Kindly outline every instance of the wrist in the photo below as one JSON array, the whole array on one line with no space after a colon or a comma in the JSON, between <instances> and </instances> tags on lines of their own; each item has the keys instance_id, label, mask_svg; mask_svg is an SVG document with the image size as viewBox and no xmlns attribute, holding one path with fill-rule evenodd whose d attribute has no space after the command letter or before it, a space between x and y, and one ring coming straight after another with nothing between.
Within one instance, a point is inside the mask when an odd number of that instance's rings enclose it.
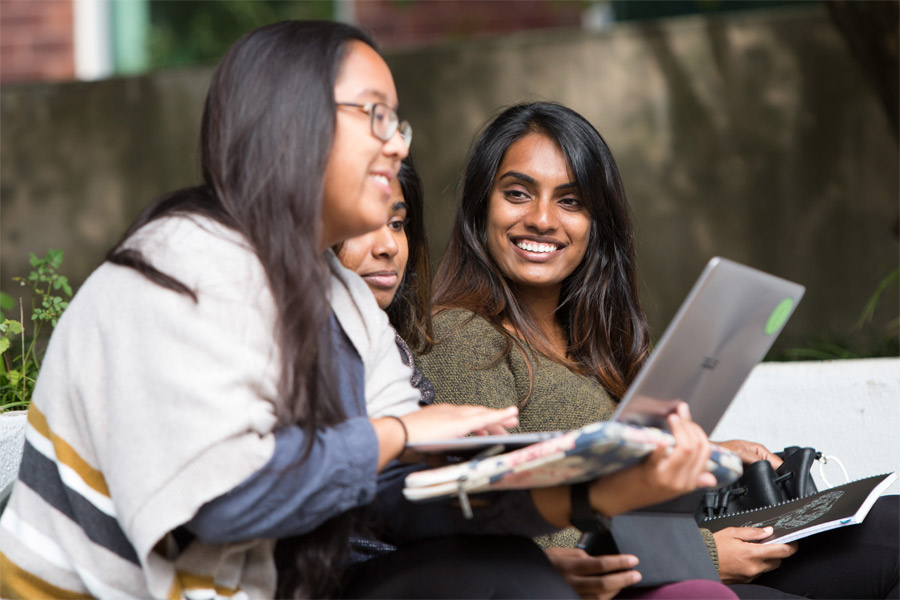
<instances>
[{"instance_id":1,"label":"wrist","mask_svg":"<svg viewBox=\"0 0 900 600\"><path fill-rule=\"evenodd\" d=\"M570 486L570 523L582 532L589 532L604 531L610 529L610 518L601 511L596 510L591 498L592 482L582 482Z\"/></svg>"},{"instance_id":2,"label":"wrist","mask_svg":"<svg viewBox=\"0 0 900 600\"><path fill-rule=\"evenodd\" d=\"M391 461L399 456L404 452L407 439L407 431L404 422L398 417L391 416L374 419L370 421L375 431L378 444L378 464L377 468L379 472Z\"/></svg>"}]
</instances>

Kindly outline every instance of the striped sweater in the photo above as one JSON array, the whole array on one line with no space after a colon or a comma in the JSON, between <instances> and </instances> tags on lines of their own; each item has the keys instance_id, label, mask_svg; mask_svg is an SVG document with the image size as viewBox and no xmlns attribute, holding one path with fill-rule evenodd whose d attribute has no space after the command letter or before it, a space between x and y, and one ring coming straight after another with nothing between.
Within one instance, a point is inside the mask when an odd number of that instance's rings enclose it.
<instances>
[{"instance_id":1,"label":"striped sweater","mask_svg":"<svg viewBox=\"0 0 900 600\"><path fill-rule=\"evenodd\" d=\"M51 340L29 412L25 451L18 481L0 523L0 597L156 597L160 598L273 597L276 577L272 554L274 541L255 539L229 544L211 544L183 538L178 530L206 503L234 488L269 462L274 451L275 403L280 368L275 339L275 311L261 265L239 235L203 218L166 218L144 227L132 241L156 267L187 284L198 296L199 302L160 287L132 270L105 263L86 281L60 321ZM328 258L332 271L332 308L364 363L367 407L381 414L403 414L415 409L419 393L410 385L411 369L402 364L392 332L363 281L341 267L329 251ZM366 497L359 489L376 489L374 462L369 476L347 488L346 494L357 506ZM317 512L310 529L344 509Z\"/></svg>"}]
</instances>

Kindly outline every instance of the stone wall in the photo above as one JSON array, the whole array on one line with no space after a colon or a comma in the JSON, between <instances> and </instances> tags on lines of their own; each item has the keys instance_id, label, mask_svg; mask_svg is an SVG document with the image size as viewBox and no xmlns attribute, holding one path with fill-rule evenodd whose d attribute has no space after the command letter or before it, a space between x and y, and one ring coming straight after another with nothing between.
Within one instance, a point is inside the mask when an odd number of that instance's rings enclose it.
<instances>
[{"instance_id":1,"label":"stone wall","mask_svg":"<svg viewBox=\"0 0 900 600\"><path fill-rule=\"evenodd\" d=\"M808 292L778 343L782 348L830 332L861 341L882 335L876 328L851 334L856 319L876 284L898 261L898 146L872 90L821 6L786 10L664 20L640 25L623 25L602 33L562 32L531 33L387 52L401 94L401 111L415 126L413 152L426 183L428 220L435 254L442 250L454 211L456 181L474 132L501 106L534 98L560 101L583 113L603 134L617 158L635 214L646 310L659 335L707 260L719 254L806 284ZM6 86L0 91L0 218L0 286L9 293L12 276L26 273L28 252L43 253L49 246L65 249L65 272L81 282L140 209L158 193L196 181L199 120L209 69L176 71L90 83ZM892 300L875 317L879 327L898 314Z\"/></svg>"}]
</instances>

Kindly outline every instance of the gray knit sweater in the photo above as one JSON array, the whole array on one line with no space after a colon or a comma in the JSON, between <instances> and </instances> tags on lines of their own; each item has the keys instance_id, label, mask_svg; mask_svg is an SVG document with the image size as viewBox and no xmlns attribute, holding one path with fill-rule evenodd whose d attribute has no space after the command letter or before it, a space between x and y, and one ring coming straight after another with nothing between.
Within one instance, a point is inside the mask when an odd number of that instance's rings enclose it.
<instances>
[{"instance_id":1,"label":"gray knit sweater","mask_svg":"<svg viewBox=\"0 0 900 600\"><path fill-rule=\"evenodd\" d=\"M515 404L520 407L519 426L512 431L527 432L574 429L593 422L611 419L616 403L595 379L574 373L565 366L539 355L532 358L534 374L530 396L528 365L522 353L515 347L500 362L495 361L506 346L506 338L484 319L467 310L454 309L439 313L434 320L435 347L428 353L417 357L415 362L435 387L436 401L457 404L477 404L498 408ZM543 546L574 546L580 534L573 528L536 540ZM706 544L717 566L717 554L715 544L710 533L701 529Z\"/></svg>"}]
</instances>

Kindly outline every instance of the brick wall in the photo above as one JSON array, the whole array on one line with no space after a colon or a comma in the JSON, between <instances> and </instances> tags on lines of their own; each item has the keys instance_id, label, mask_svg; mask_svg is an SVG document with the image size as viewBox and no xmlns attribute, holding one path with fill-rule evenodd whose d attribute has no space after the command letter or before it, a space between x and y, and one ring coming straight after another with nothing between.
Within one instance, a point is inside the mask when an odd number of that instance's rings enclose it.
<instances>
[{"instance_id":1,"label":"brick wall","mask_svg":"<svg viewBox=\"0 0 900 600\"><path fill-rule=\"evenodd\" d=\"M72 79L75 73L73 19L73 0L0 0L0 83Z\"/></svg>"},{"instance_id":2,"label":"brick wall","mask_svg":"<svg viewBox=\"0 0 900 600\"><path fill-rule=\"evenodd\" d=\"M356 24L373 34L381 46L402 46L417 43L471 36L512 32L527 29L570 27L580 27L583 6L576 2L558 2L530 0L468 0L460 2L447 1L407 0L357 0L354 4L354 17Z\"/></svg>"}]
</instances>

